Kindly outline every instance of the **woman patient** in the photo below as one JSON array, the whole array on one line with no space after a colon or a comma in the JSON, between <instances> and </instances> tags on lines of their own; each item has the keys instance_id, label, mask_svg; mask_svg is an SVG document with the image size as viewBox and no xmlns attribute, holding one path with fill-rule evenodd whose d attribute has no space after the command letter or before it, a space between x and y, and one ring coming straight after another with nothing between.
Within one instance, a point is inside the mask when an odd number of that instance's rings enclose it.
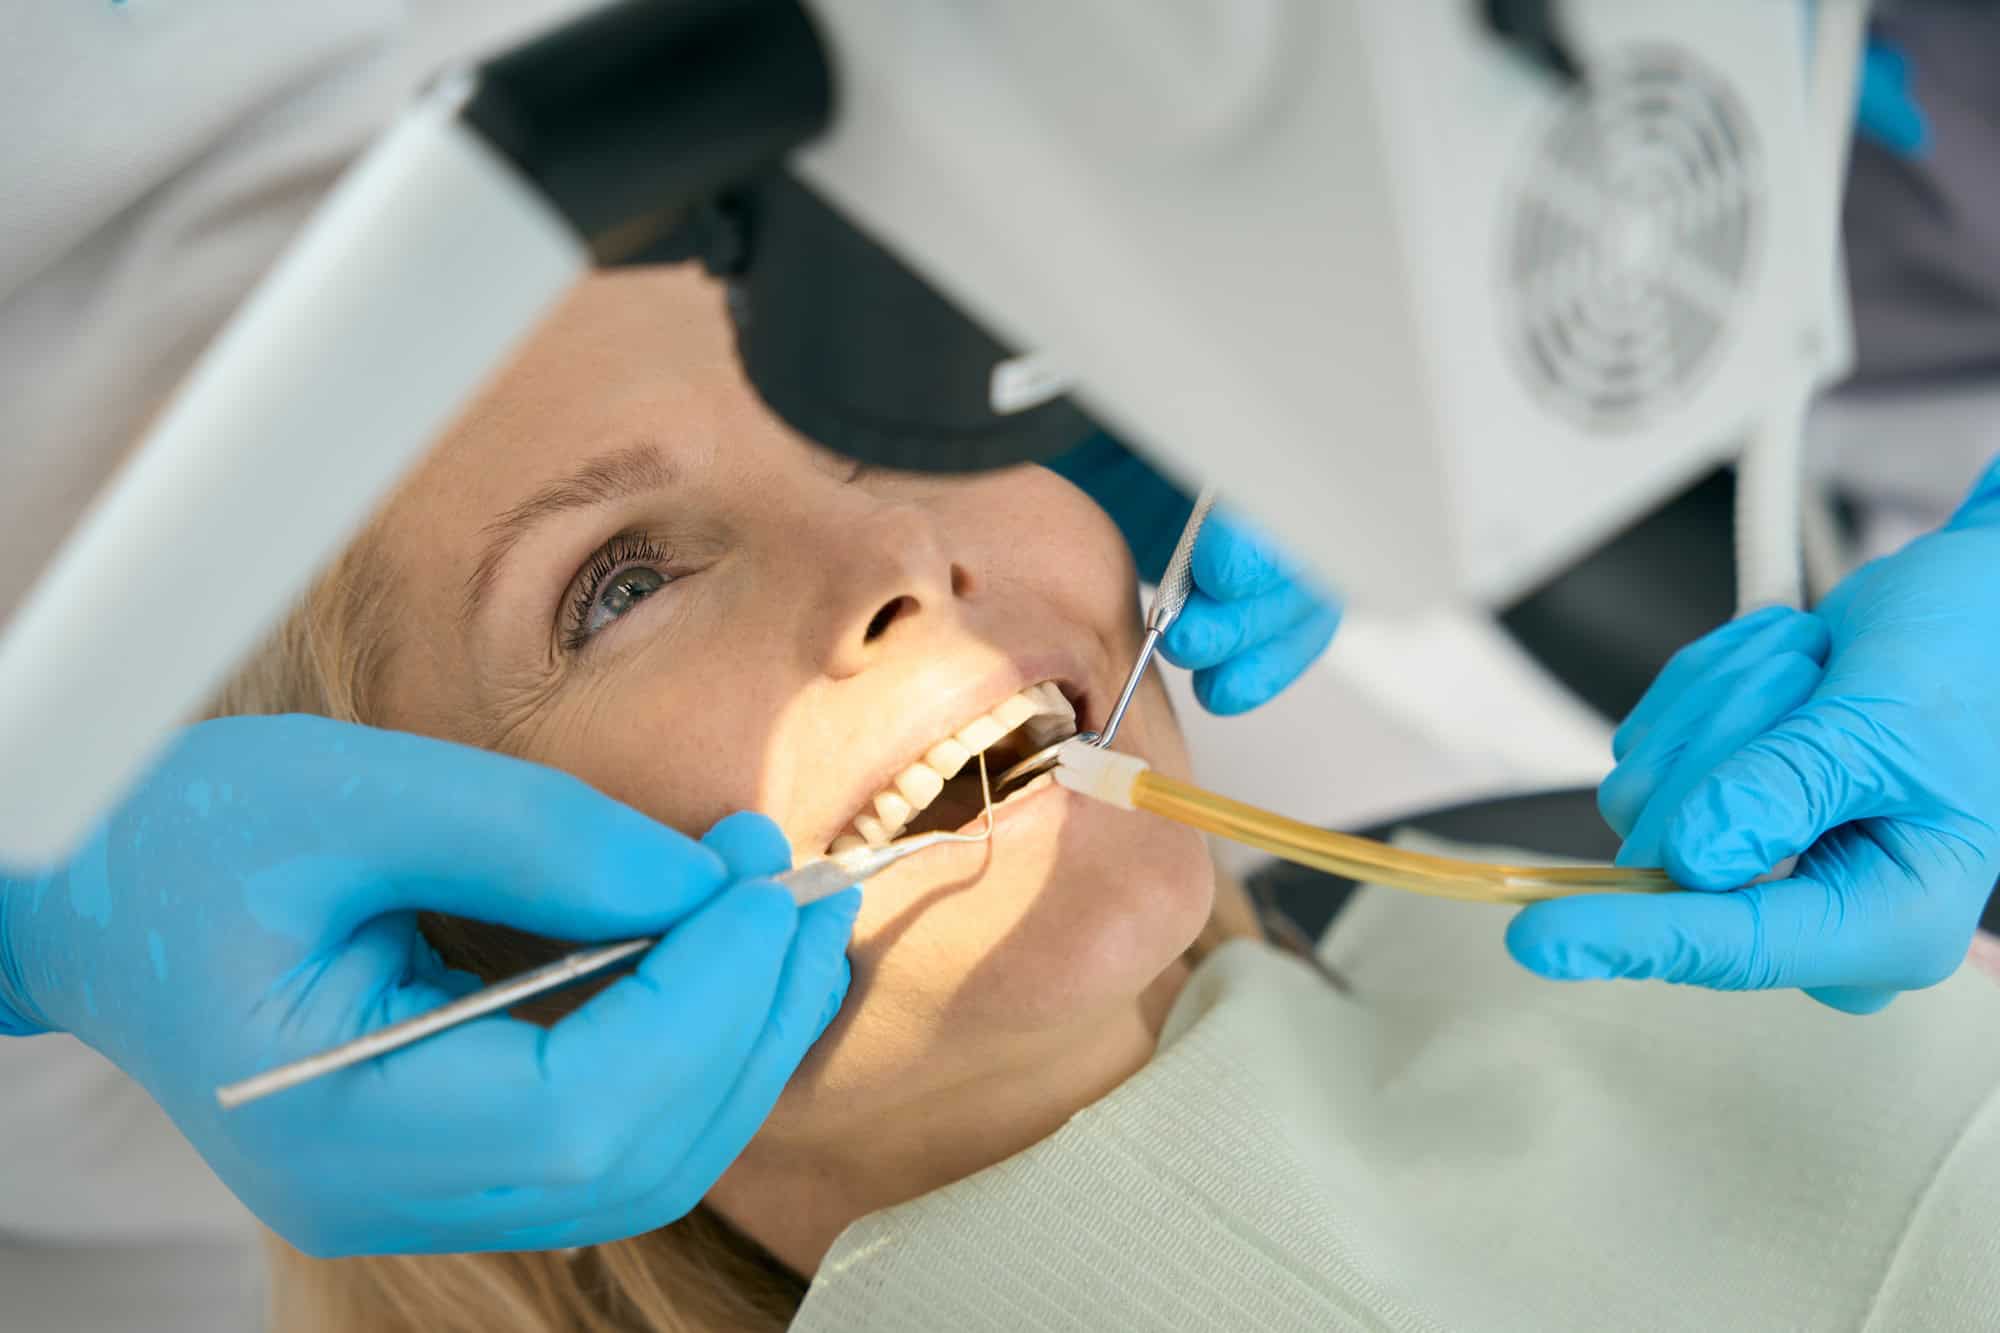
<instances>
[{"instance_id":1,"label":"woman patient","mask_svg":"<svg viewBox=\"0 0 2000 1333\"><path fill-rule=\"evenodd\" d=\"M278 1326L333 1330L687 1330L816 1327L1617 1327L1820 1326L1982 1324L1991 1313L1953 1237L2000 1220L1963 1148L2000 1132L1979 1117L2000 1077L2000 1008L1969 979L1867 1024L1816 1013L1794 997L1714 997L1659 990L1567 990L1507 970L1493 920L1475 908L1363 901L1335 942L1363 987L1349 1000L1254 938L1254 927L1193 833L1039 784L998 807L992 843L927 852L869 883L853 939L851 994L755 1140L692 1217L658 1233L575 1253L313 1260L281 1256ZM1100 724L1139 640L1134 574L1119 533L1087 497L1041 468L944 478L867 469L808 445L770 416L739 376L718 291L691 274L653 270L595 278L581 288L410 480L222 701L224 712L313 711L498 749L564 769L672 827L698 834L739 808L771 814L798 856L977 819L977 752L1000 758L1044 735ZM531 966L558 947L473 922L438 920L428 930L446 961L491 976ZM1119 745L1174 773L1189 763L1162 691L1149 681L1122 727Z\"/></svg>"}]
</instances>

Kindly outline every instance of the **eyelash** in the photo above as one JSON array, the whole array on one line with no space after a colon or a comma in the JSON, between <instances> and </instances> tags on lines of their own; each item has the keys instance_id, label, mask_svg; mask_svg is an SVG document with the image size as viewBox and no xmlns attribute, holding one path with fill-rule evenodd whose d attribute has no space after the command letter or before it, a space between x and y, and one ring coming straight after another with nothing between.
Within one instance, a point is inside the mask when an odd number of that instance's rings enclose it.
<instances>
[{"instance_id":1,"label":"eyelash","mask_svg":"<svg viewBox=\"0 0 2000 1333\"><path fill-rule=\"evenodd\" d=\"M591 632L586 629L592 607L612 577L635 565L653 565L671 583L666 567L671 561L670 553L650 538L639 534L622 533L611 539L593 553L578 574L565 618L564 648L571 653L582 651L601 631Z\"/></svg>"}]
</instances>

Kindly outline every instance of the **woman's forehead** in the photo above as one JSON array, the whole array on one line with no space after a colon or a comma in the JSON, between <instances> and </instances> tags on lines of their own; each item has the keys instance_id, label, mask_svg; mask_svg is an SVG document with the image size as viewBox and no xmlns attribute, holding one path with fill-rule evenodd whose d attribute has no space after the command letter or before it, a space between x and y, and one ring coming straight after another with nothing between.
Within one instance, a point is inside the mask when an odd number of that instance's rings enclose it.
<instances>
[{"instance_id":1,"label":"woman's forehead","mask_svg":"<svg viewBox=\"0 0 2000 1333\"><path fill-rule=\"evenodd\" d=\"M596 423L633 398L714 378L718 371L734 371L733 342L719 286L687 268L638 270L593 275L577 285L462 418L451 437L496 432L535 441Z\"/></svg>"},{"instance_id":2,"label":"woman's forehead","mask_svg":"<svg viewBox=\"0 0 2000 1333\"><path fill-rule=\"evenodd\" d=\"M423 523L482 523L516 502L522 493L568 471L581 457L652 431L666 403L683 422L726 409L741 382L719 285L685 268L631 270L589 276L541 324L508 366L458 419L399 494L396 508L414 512Z\"/></svg>"}]
</instances>

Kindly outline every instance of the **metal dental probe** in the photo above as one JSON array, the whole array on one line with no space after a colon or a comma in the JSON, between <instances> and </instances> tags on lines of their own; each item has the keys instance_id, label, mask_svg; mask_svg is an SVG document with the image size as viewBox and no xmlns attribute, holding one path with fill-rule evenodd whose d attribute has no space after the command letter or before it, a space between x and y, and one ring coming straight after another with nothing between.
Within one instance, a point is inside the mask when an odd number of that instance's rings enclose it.
<instances>
[{"instance_id":1,"label":"metal dental probe","mask_svg":"<svg viewBox=\"0 0 2000 1333\"><path fill-rule=\"evenodd\" d=\"M1179 537L1150 603L1145 621L1146 633L1141 649L1101 733L1083 732L1072 738L1104 749L1115 735L1160 642L1181 613L1192 589L1191 560L1196 541L1217 496L1214 486L1202 489ZM1055 768L1062 742L1058 741L1030 755L1004 771L993 785L1004 791L1016 783Z\"/></svg>"},{"instance_id":2,"label":"metal dental probe","mask_svg":"<svg viewBox=\"0 0 2000 1333\"><path fill-rule=\"evenodd\" d=\"M389 1026L317 1054L215 1089L216 1099L224 1110L231 1110L376 1057L385 1055L482 1017L508 1009L641 956L660 942L660 936L621 941L575 952L416 1017ZM983 827L978 834L932 832L878 848L864 848L814 860L774 877L803 907L875 876L915 854L945 844L990 842L993 830L993 801L983 752L978 757L984 802Z\"/></svg>"}]
</instances>

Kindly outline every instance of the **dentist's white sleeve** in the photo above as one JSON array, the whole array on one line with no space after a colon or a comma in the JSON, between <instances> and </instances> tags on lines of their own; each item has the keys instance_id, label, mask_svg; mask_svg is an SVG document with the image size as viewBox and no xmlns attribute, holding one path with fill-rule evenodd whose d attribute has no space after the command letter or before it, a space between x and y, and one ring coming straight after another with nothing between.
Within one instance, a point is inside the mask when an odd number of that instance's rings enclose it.
<instances>
[{"instance_id":1,"label":"dentist's white sleeve","mask_svg":"<svg viewBox=\"0 0 2000 1333\"><path fill-rule=\"evenodd\" d=\"M420 81L445 62L491 49L582 6L585 0L320 0L312 5L251 0L64 0L8 4L0 53L0 264L0 623L148 419L354 154L388 121ZM204 1282L234 1282L254 1232L249 1219L136 1085L66 1036L0 1041L0 1326L34 1311L33 1327L158 1328L166 1283L199 1295ZM189 1272L181 1254L212 1254L229 1272ZM104 1275L97 1291L78 1289L74 1261ZM122 1289L133 1307L130 1325L118 1324L111 1307ZM233 1328L232 1311L216 1311L208 1328Z\"/></svg>"}]
</instances>

